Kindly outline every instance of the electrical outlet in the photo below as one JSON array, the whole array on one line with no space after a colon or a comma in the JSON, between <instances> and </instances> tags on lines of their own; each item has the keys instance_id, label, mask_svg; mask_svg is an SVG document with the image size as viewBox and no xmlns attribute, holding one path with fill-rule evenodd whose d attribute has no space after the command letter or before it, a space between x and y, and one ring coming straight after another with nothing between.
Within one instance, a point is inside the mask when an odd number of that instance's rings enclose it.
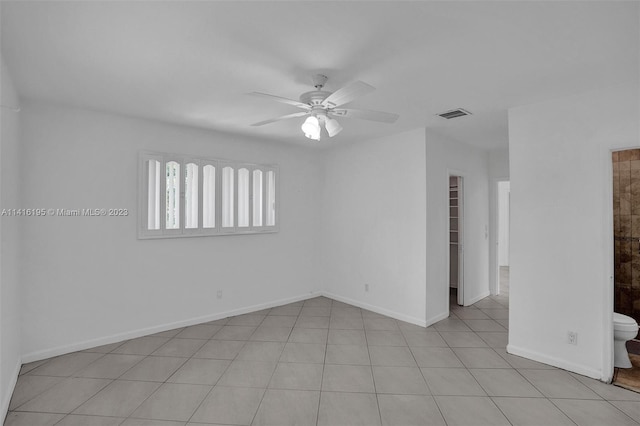
<instances>
[{"instance_id":1,"label":"electrical outlet","mask_svg":"<svg viewBox=\"0 0 640 426\"><path fill-rule=\"evenodd\" d=\"M217 291L217 298L220 299L223 297L223 293L222 290L218 290L220 291Z\"/></svg>"},{"instance_id":2,"label":"electrical outlet","mask_svg":"<svg viewBox=\"0 0 640 426\"><path fill-rule=\"evenodd\" d=\"M568 344L577 345L578 333L573 331L568 331L567 336L567 342Z\"/></svg>"},{"instance_id":3,"label":"electrical outlet","mask_svg":"<svg viewBox=\"0 0 640 426\"><path fill-rule=\"evenodd\" d=\"M369 284L365 284L365 292L369 292Z\"/></svg>"}]
</instances>

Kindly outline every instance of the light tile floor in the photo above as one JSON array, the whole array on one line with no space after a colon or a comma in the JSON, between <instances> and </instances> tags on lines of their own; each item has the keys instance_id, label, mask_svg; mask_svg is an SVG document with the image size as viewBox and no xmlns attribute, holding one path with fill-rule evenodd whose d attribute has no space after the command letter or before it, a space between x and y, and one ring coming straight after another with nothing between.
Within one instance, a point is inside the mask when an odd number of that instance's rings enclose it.
<instances>
[{"instance_id":1,"label":"light tile floor","mask_svg":"<svg viewBox=\"0 0 640 426\"><path fill-rule=\"evenodd\" d=\"M453 304L450 317L426 329L322 297L271 309L122 342L24 365L11 404L5 425L112 426L231 425L397 425L635 425L640 419L640 394L629 391L506 353L508 318L508 297L495 295L464 309Z\"/></svg>"}]
</instances>

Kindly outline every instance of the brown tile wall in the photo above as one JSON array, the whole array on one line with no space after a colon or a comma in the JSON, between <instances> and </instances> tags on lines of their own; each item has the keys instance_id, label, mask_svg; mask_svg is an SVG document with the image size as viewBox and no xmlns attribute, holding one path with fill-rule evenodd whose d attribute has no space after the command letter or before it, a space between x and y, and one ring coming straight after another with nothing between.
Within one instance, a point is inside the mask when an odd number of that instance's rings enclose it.
<instances>
[{"instance_id":1,"label":"brown tile wall","mask_svg":"<svg viewBox=\"0 0 640 426\"><path fill-rule=\"evenodd\" d=\"M629 150L614 152L612 156L613 164L613 202L615 246L614 255L614 263L615 267L614 276L614 311L631 316L640 323L640 163L640 149Z\"/></svg>"}]
</instances>

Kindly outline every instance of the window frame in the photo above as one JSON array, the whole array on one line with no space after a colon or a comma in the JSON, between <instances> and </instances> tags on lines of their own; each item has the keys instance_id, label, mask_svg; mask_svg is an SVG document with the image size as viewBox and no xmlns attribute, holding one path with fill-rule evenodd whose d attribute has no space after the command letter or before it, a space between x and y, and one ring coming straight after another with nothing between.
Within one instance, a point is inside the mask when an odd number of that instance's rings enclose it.
<instances>
[{"instance_id":1,"label":"window frame","mask_svg":"<svg viewBox=\"0 0 640 426\"><path fill-rule=\"evenodd\" d=\"M138 163L138 239L152 239L175 238L272 233L279 232L279 166L272 164L260 164L212 158L148 151L139 151ZM178 229L166 229L166 164L172 160L180 165L180 188L179 203L180 225ZM149 160L159 161L160 165L159 205L160 209L160 229L148 229L148 200L149 192L148 181L149 177L147 164ZM198 168L198 228L186 228L186 184L187 164L194 163ZM227 166L232 167L234 178L233 192L234 198L233 227L222 227L222 169ZM213 166L215 170L214 218L215 228L204 228L204 168L207 164ZM238 194L238 173L241 168L247 169L249 173L248 184L248 207L249 221L247 227L239 227ZM262 226L254 226L253 219L254 177L253 170L262 170L261 190L262 194ZM266 177L269 171L273 171L275 178L275 225L267 226L266 216L267 212L267 181Z\"/></svg>"}]
</instances>

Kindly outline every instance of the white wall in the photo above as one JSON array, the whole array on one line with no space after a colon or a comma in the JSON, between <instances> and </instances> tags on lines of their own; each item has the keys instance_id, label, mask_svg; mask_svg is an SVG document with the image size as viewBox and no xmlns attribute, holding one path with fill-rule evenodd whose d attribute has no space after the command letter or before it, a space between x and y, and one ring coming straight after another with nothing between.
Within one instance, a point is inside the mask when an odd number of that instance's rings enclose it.
<instances>
[{"instance_id":1,"label":"white wall","mask_svg":"<svg viewBox=\"0 0 640 426\"><path fill-rule=\"evenodd\" d=\"M509 114L511 185L511 255L509 352L520 355L593 377L610 380L612 373L613 254L611 149L639 147L639 93L637 83L512 109ZM567 334L569 330L578 332L578 346L567 345Z\"/></svg>"},{"instance_id":2,"label":"white wall","mask_svg":"<svg viewBox=\"0 0 640 426\"><path fill-rule=\"evenodd\" d=\"M281 145L208 131L34 102L24 102L22 116L24 154L22 175L25 206L44 208L127 208L132 214L127 217L45 217L24 219L24 226L24 353L28 361L188 323L198 322L234 311L305 296L318 289L318 198L320 191L320 169L316 151L289 145ZM273 234L149 240L136 240L137 163L139 150L153 150L259 163L277 163L280 167L280 232ZM218 289L224 291L222 300L215 299Z\"/></svg>"},{"instance_id":3,"label":"white wall","mask_svg":"<svg viewBox=\"0 0 640 426\"><path fill-rule=\"evenodd\" d=\"M418 324L431 323L448 315L447 257L448 173L455 170L466 177L466 304L488 295L488 244L485 233L488 222L488 153L420 129L389 137L332 148L324 152L287 145L278 145L211 132L27 100L22 111L24 155L22 173L24 205L52 208L127 208L135 213L137 152L145 149L280 164L281 182L281 230L279 234L137 241L135 214L125 218L59 217L24 219L24 359L33 360L167 328L324 291L331 296ZM223 290L223 300L215 299L217 290Z\"/></svg>"},{"instance_id":4,"label":"white wall","mask_svg":"<svg viewBox=\"0 0 640 426\"><path fill-rule=\"evenodd\" d=\"M498 182L498 266L509 266L509 212L510 182L506 181Z\"/></svg>"},{"instance_id":5,"label":"white wall","mask_svg":"<svg viewBox=\"0 0 640 426\"><path fill-rule=\"evenodd\" d=\"M508 179L510 174L509 167L509 151L507 147L503 149L496 149L489 151L489 174L490 178Z\"/></svg>"},{"instance_id":6,"label":"white wall","mask_svg":"<svg viewBox=\"0 0 640 426\"><path fill-rule=\"evenodd\" d=\"M397 135L329 149L325 154L324 183L322 201L322 219L323 285L329 296L424 326L426 293L425 284L425 153L424 130L420 129ZM370 292L365 292L365 284L369 284Z\"/></svg>"},{"instance_id":7,"label":"white wall","mask_svg":"<svg viewBox=\"0 0 640 426\"><path fill-rule=\"evenodd\" d=\"M420 129L394 136L330 149L325 155L322 234L323 272L324 287L330 296L418 324L431 324L449 315L448 252L449 243L448 227L449 207L448 176L451 171L465 176L465 276L465 304L471 304L489 294L488 190L489 160L487 152L444 137L429 130ZM369 284L370 292L365 292L365 284Z\"/></svg>"},{"instance_id":8,"label":"white wall","mask_svg":"<svg viewBox=\"0 0 640 426\"><path fill-rule=\"evenodd\" d=\"M463 248L464 254L464 304L469 305L489 295L489 248L488 233L489 217L488 174L489 158L487 152L471 146L445 137L428 129L426 131L427 205L427 322L431 323L448 316L449 281L448 276L449 271L448 226L449 208L448 180L450 173L463 176L464 194Z\"/></svg>"},{"instance_id":9,"label":"white wall","mask_svg":"<svg viewBox=\"0 0 640 426\"><path fill-rule=\"evenodd\" d=\"M20 321L20 309L21 303L19 281L18 259L20 248L20 219L16 217L0 216L0 407L0 423L7 411L21 362ZM3 106L0 110L0 209L16 209L21 207L18 184L19 166L19 121L20 113L5 107L19 107L19 100L4 62L0 56L0 102Z\"/></svg>"},{"instance_id":10,"label":"white wall","mask_svg":"<svg viewBox=\"0 0 640 426\"><path fill-rule=\"evenodd\" d=\"M491 294L496 294L498 289L499 282L498 265L498 195L497 188L498 182L509 180L509 153L508 149L498 149L489 151L489 205L490 231L489 242L490 246L489 257L489 281Z\"/></svg>"}]
</instances>

